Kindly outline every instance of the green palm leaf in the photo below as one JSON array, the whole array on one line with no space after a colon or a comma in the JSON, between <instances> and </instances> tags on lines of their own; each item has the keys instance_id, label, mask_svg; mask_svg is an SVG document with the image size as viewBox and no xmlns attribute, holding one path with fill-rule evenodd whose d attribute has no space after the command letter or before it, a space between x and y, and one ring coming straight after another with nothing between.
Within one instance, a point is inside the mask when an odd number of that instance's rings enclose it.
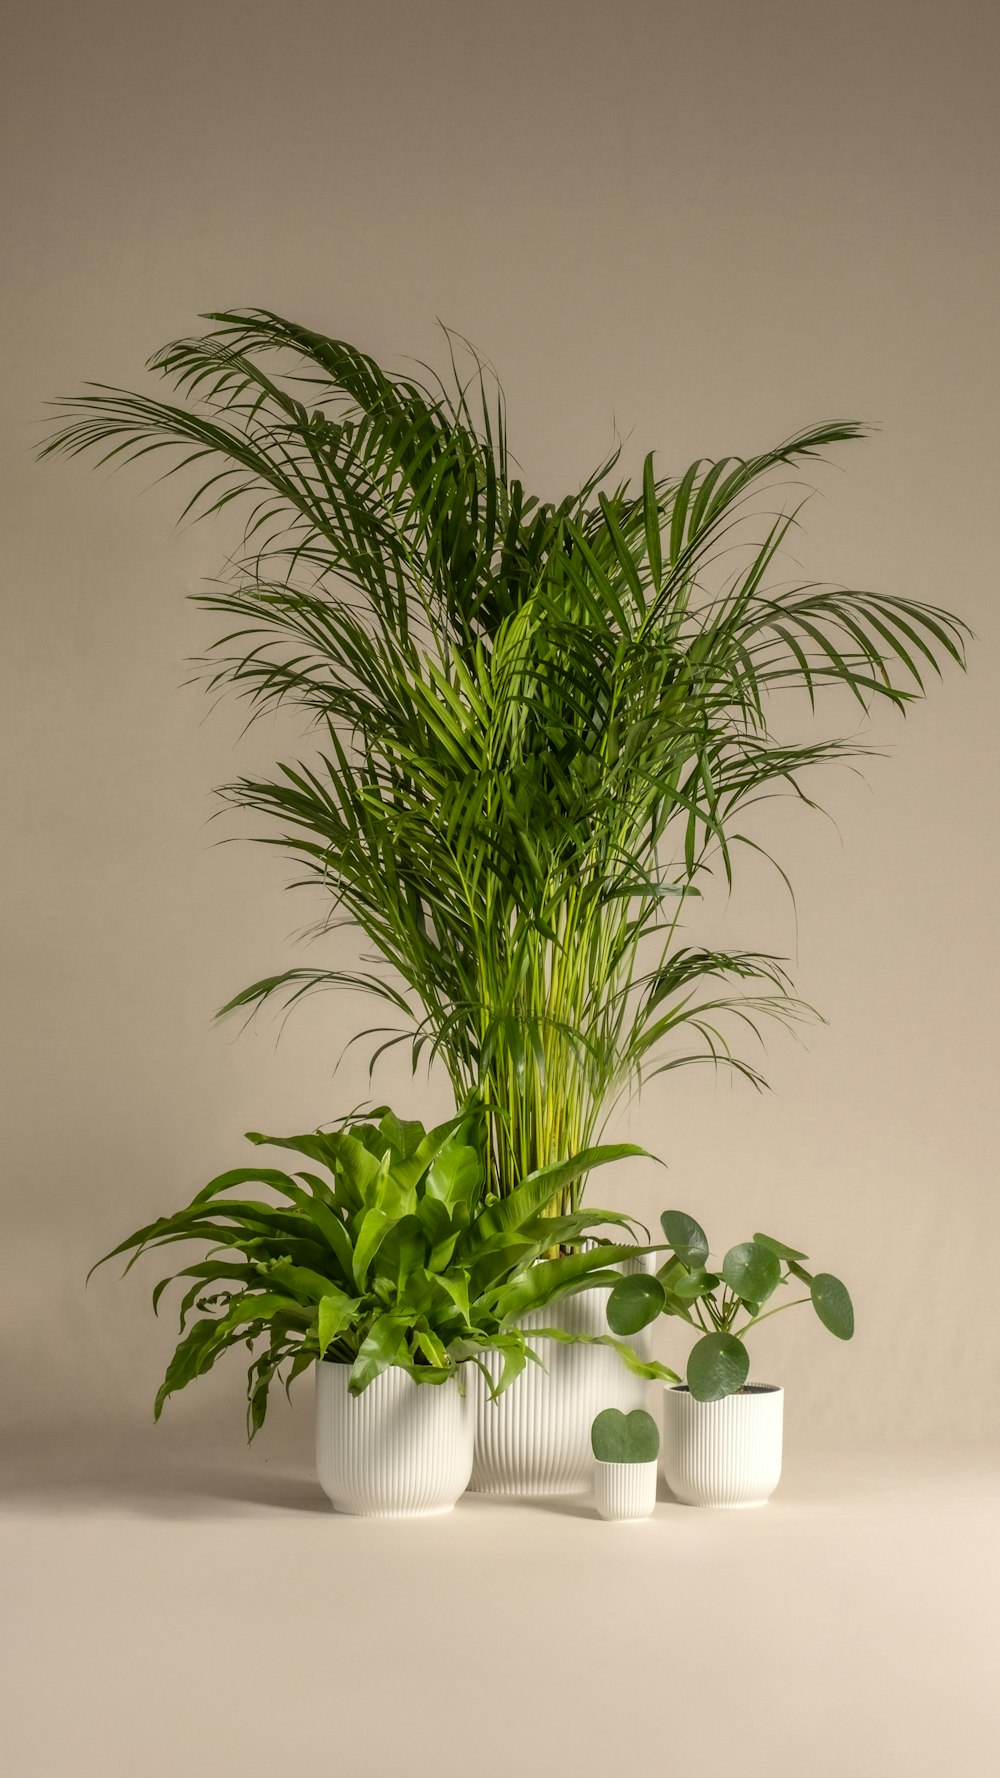
<instances>
[{"instance_id":1,"label":"green palm leaf","mask_svg":"<svg viewBox=\"0 0 1000 1778\"><path fill-rule=\"evenodd\" d=\"M706 1060L761 1082L756 1068L732 1050L729 1033L803 1015L778 960L707 951L680 942L691 893L714 867L732 881L748 814L758 799L781 791L808 803L815 768L865 751L832 733L792 740L778 732L782 692L803 689L818 714L827 690L904 711L934 673L963 659L965 626L945 610L903 597L778 579L777 568L802 506L800 467L864 433L853 420L810 427L755 457L701 460L666 478L647 455L639 487L613 482L617 452L565 500L539 502L511 472L503 397L488 367L456 336L447 334L447 376L393 376L357 348L260 309L212 314L210 331L163 348L150 367L174 389L168 401L97 385L68 401L44 454L94 452L106 463L149 459L186 478L185 512L204 518L239 505L246 517L246 546L233 576L197 596L224 626L204 668L208 684L245 698L251 716L290 703L314 730L305 757L225 788L229 803L262 819L261 841L280 846L323 909L322 929L351 921L372 947L359 969L281 969L233 995L223 1010L245 1010L333 986L372 992L396 1017L374 1054L405 1040L415 1062L442 1061L461 1104L474 1089L488 1108L491 1182L499 1196L595 1143L617 1098L645 1076ZM690 984L704 974L733 989L701 1000ZM555 1210L576 1206L583 1183L574 1175Z\"/></svg>"}]
</instances>

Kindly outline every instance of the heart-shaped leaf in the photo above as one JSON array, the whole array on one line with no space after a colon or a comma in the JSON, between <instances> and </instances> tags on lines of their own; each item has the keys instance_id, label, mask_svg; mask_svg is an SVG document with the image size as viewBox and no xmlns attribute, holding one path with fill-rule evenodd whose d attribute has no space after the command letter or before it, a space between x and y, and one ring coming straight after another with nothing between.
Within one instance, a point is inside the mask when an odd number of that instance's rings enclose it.
<instances>
[{"instance_id":1,"label":"heart-shaped leaf","mask_svg":"<svg viewBox=\"0 0 1000 1778\"><path fill-rule=\"evenodd\" d=\"M811 1283L811 1295L814 1308L823 1325L839 1339L850 1340L854 1333L854 1312L851 1298L844 1284L832 1274L817 1274Z\"/></svg>"},{"instance_id":2,"label":"heart-shaped leaf","mask_svg":"<svg viewBox=\"0 0 1000 1778\"><path fill-rule=\"evenodd\" d=\"M728 1251L723 1261L721 1272L722 1278L737 1297L759 1306L775 1289L781 1278L781 1266L778 1257L766 1247L759 1245L755 1240L736 1245Z\"/></svg>"},{"instance_id":3,"label":"heart-shaped leaf","mask_svg":"<svg viewBox=\"0 0 1000 1778\"><path fill-rule=\"evenodd\" d=\"M685 1266L694 1269L702 1267L708 1258L709 1250L707 1238L701 1226L691 1217L685 1213L677 1211L666 1211L660 1216L661 1224L667 1243Z\"/></svg>"},{"instance_id":4,"label":"heart-shaped leaf","mask_svg":"<svg viewBox=\"0 0 1000 1778\"><path fill-rule=\"evenodd\" d=\"M658 1427L650 1414L639 1408L626 1415L616 1408L607 1408L597 1415L592 1426L591 1441L595 1457L598 1461L616 1463L639 1463L656 1461L660 1443Z\"/></svg>"},{"instance_id":5,"label":"heart-shaped leaf","mask_svg":"<svg viewBox=\"0 0 1000 1778\"><path fill-rule=\"evenodd\" d=\"M612 1288L607 1307L607 1323L615 1335L626 1336L636 1333L651 1323L664 1310L666 1297L663 1285L654 1277L642 1274L623 1276Z\"/></svg>"},{"instance_id":6,"label":"heart-shaped leaf","mask_svg":"<svg viewBox=\"0 0 1000 1778\"><path fill-rule=\"evenodd\" d=\"M718 1400L737 1392L745 1382L749 1371L749 1355L743 1343L731 1334L712 1333L699 1340L690 1352L687 1368L687 1382L691 1394L695 1399L705 1402Z\"/></svg>"}]
</instances>

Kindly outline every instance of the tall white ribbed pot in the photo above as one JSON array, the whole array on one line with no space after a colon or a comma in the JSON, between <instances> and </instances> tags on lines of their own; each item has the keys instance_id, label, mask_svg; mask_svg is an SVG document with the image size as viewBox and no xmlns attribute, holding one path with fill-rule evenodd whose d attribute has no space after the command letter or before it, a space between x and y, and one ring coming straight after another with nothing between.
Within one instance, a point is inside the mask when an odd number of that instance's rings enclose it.
<instances>
[{"instance_id":1,"label":"tall white ribbed pot","mask_svg":"<svg viewBox=\"0 0 1000 1778\"><path fill-rule=\"evenodd\" d=\"M349 1394L350 1365L321 1362L316 1363L316 1459L319 1481L338 1513L380 1518L425 1516L449 1512L468 1485L473 1461L475 1405L468 1383L455 1378L440 1384L417 1384L407 1372L393 1366L380 1374L358 1397Z\"/></svg>"},{"instance_id":2,"label":"tall white ribbed pot","mask_svg":"<svg viewBox=\"0 0 1000 1778\"><path fill-rule=\"evenodd\" d=\"M629 1372L615 1351L605 1347L538 1340L534 1346L545 1368L530 1363L496 1402L491 1401L484 1379L477 1372L475 1457L470 1488L476 1492L507 1495L545 1495L584 1492L592 1486L594 1460L590 1437L594 1417L602 1408L615 1407L626 1413L646 1404L649 1385ZM519 1319L523 1331L549 1326L598 1335L609 1333L605 1312L610 1290L603 1288L581 1292ZM644 1360L652 1355L648 1329L629 1341ZM499 1377L502 1362L497 1355L486 1354L485 1365L494 1377ZM646 1269L646 1260L625 1263L620 1270Z\"/></svg>"},{"instance_id":3,"label":"tall white ribbed pot","mask_svg":"<svg viewBox=\"0 0 1000 1778\"><path fill-rule=\"evenodd\" d=\"M765 1505L780 1479L782 1460L783 1389L769 1384L747 1384L742 1391L717 1401L698 1402L684 1385L665 1385L664 1393L663 1475L675 1499L685 1504L704 1507L738 1508Z\"/></svg>"}]
</instances>

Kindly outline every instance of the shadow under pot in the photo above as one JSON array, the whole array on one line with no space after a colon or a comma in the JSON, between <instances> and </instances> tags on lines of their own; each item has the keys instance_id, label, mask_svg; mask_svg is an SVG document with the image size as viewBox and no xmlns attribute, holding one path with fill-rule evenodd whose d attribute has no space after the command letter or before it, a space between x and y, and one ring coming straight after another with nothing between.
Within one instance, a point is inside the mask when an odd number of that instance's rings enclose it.
<instances>
[{"instance_id":1,"label":"shadow under pot","mask_svg":"<svg viewBox=\"0 0 1000 1778\"><path fill-rule=\"evenodd\" d=\"M388 1368L357 1397L349 1393L350 1365L321 1361L316 1363L316 1462L319 1481L338 1513L379 1518L430 1516L449 1512L468 1485L472 1468L475 1431L475 1407L472 1394L457 1377L438 1384L418 1384L401 1368Z\"/></svg>"},{"instance_id":2,"label":"shadow under pot","mask_svg":"<svg viewBox=\"0 0 1000 1778\"><path fill-rule=\"evenodd\" d=\"M696 1401L685 1385L666 1385L664 1392L664 1433L662 1457L663 1475L675 1499L686 1505L719 1508L759 1507L767 1503L780 1478L782 1461L783 1388L768 1384L747 1384L741 1391L717 1401Z\"/></svg>"}]
</instances>

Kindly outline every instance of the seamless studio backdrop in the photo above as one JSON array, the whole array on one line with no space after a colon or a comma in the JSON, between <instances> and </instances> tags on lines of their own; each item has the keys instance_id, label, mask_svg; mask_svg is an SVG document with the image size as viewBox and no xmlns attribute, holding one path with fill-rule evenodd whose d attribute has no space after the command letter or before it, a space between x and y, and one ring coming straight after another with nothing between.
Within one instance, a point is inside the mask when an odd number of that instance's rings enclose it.
<instances>
[{"instance_id":1,"label":"seamless studio backdrop","mask_svg":"<svg viewBox=\"0 0 1000 1778\"><path fill-rule=\"evenodd\" d=\"M790 1316L759 1333L754 1373L784 1380L795 1448L996 1442L998 1365L992 1263L1000 1238L996 1185L996 548L998 12L989 4L654 3L460 5L237 0L146 5L13 0L6 25L4 377L3 914L4 1280L4 1435L10 1451L156 1440L156 1450L241 1451L243 1375L233 1362L170 1404L154 1436L151 1401L172 1344L172 1316L148 1311L155 1260L120 1285L109 1267L83 1291L86 1267L126 1233L240 1159L244 1129L304 1130L373 1097L429 1121L449 1109L444 1081L411 1076L400 1049L367 1081L367 1046L344 1041L379 1016L360 997L320 995L290 1019L212 1026L213 1010L251 979L302 957L292 938L318 910L284 891L285 865L214 814L212 786L274 756L279 735L184 682L209 630L183 595L217 572L234 535L223 525L176 529L179 484L33 459L46 400L92 379L139 387L146 356L210 309L257 303L354 342L390 366L442 357L436 317L469 336L494 363L507 391L512 444L528 482L549 498L576 486L621 430L630 473L652 447L664 471L703 455L755 452L814 420L857 416L878 429L818 467L789 570L948 605L975 628L968 677L951 670L904 722L881 715L869 736L880 756L814 781L828 818L784 803L763 809L756 831L795 883L795 912L776 874L748 852L732 892L691 912L691 939L788 955L799 991L829 1022L767 1040L769 1093L696 1069L655 1080L614 1127L662 1156L594 1182L591 1195L654 1218L668 1204L691 1210L723 1247L764 1227L800 1245L851 1285L859 1334L844 1348ZM296 1409L277 1404L248 1464L308 1459L312 1425L306 1389ZM828 721L861 733L857 714L831 704ZM685 1348L659 1331L662 1357Z\"/></svg>"}]
</instances>

